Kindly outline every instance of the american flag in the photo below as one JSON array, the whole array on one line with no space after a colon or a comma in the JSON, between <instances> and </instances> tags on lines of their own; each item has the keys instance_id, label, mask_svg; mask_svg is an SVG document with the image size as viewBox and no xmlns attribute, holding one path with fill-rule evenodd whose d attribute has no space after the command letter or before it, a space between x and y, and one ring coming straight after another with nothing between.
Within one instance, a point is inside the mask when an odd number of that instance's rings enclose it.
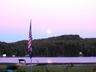
<instances>
[{"instance_id":1,"label":"american flag","mask_svg":"<svg viewBox=\"0 0 96 72\"><path fill-rule=\"evenodd\" d=\"M31 59L32 57L32 39L31 26L31 19L30 21L30 25L29 34L28 47L28 52Z\"/></svg>"}]
</instances>

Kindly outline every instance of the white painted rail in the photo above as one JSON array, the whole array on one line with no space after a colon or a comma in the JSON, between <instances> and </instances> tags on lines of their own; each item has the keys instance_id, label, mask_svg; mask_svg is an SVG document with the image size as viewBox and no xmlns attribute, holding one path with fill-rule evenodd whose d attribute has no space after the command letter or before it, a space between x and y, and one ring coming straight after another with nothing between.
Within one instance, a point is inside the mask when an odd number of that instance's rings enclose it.
<instances>
[{"instance_id":1,"label":"white painted rail","mask_svg":"<svg viewBox=\"0 0 96 72\"><path fill-rule=\"evenodd\" d=\"M32 59L32 63L96 63L96 57L33 57ZM31 59L28 57L0 57L0 63L11 63L9 64L14 63L19 63L19 59L23 59L26 60L26 63L31 63Z\"/></svg>"}]
</instances>

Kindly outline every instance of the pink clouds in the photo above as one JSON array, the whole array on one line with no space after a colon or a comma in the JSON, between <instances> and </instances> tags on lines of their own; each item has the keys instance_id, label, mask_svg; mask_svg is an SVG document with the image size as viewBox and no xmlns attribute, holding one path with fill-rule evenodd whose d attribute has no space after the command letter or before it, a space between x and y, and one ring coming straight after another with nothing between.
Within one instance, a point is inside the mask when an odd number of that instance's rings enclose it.
<instances>
[{"instance_id":1,"label":"pink clouds","mask_svg":"<svg viewBox=\"0 0 96 72\"><path fill-rule=\"evenodd\" d=\"M76 33L81 34L83 31L84 36L87 37L88 32L92 33L92 34L92 35L96 36L96 35L93 34L96 31L95 26L96 28L96 1L94 0L58 0L60 1L56 0L2 0L4 1L0 1L0 34L13 34L13 33L18 35L20 34L24 35L22 34L28 33L29 25L31 17L32 19L32 27L33 33L39 33L43 35L43 37L46 36L46 32L49 28L52 32L52 35L67 34L72 34ZM35 37L37 35L34 35L34 39ZM1 37L0 39L2 39Z\"/></svg>"}]
</instances>

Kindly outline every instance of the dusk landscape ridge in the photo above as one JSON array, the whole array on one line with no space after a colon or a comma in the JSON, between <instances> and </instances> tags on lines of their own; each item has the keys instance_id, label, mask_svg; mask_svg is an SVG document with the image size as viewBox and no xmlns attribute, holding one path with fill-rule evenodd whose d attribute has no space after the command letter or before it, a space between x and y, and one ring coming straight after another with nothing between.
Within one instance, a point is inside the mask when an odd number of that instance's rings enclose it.
<instances>
[{"instance_id":1,"label":"dusk landscape ridge","mask_svg":"<svg viewBox=\"0 0 96 72\"><path fill-rule=\"evenodd\" d=\"M82 52L82 56L86 57L87 56L96 56L96 38L82 38L78 35L60 35L62 36L58 36L41 39L34 39L32 42L32 51L33 49L32 53L35 58L35 56L38 57L76 57L80 56L79 53ZM0 56L1 58L3 54L5 54L9 57L13 57L11 56L14 55L17 57L23 57L27 55L28 54L27 49L28 44L26 43L29 41L25 40L21 40L21 41L14 42L12 43L0 42Z\"/></svg>"}]
</instances>

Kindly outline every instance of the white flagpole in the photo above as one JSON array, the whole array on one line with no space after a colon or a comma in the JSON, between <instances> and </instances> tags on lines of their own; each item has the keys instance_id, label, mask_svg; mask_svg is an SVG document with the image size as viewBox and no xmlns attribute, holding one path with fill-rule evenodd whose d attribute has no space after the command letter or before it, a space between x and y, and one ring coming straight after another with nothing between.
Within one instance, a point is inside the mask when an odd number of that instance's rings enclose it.
<instances>
[{"instance_id":1,"label":"white flagpole","mask_svg":"<svg viewBox=\"0 0 96 72\"><path fill-rule=\"evenodd\" d=\"M32 62L32 58L30 58L31 60L31 64Z\"/></svg>"}]
</instances>

